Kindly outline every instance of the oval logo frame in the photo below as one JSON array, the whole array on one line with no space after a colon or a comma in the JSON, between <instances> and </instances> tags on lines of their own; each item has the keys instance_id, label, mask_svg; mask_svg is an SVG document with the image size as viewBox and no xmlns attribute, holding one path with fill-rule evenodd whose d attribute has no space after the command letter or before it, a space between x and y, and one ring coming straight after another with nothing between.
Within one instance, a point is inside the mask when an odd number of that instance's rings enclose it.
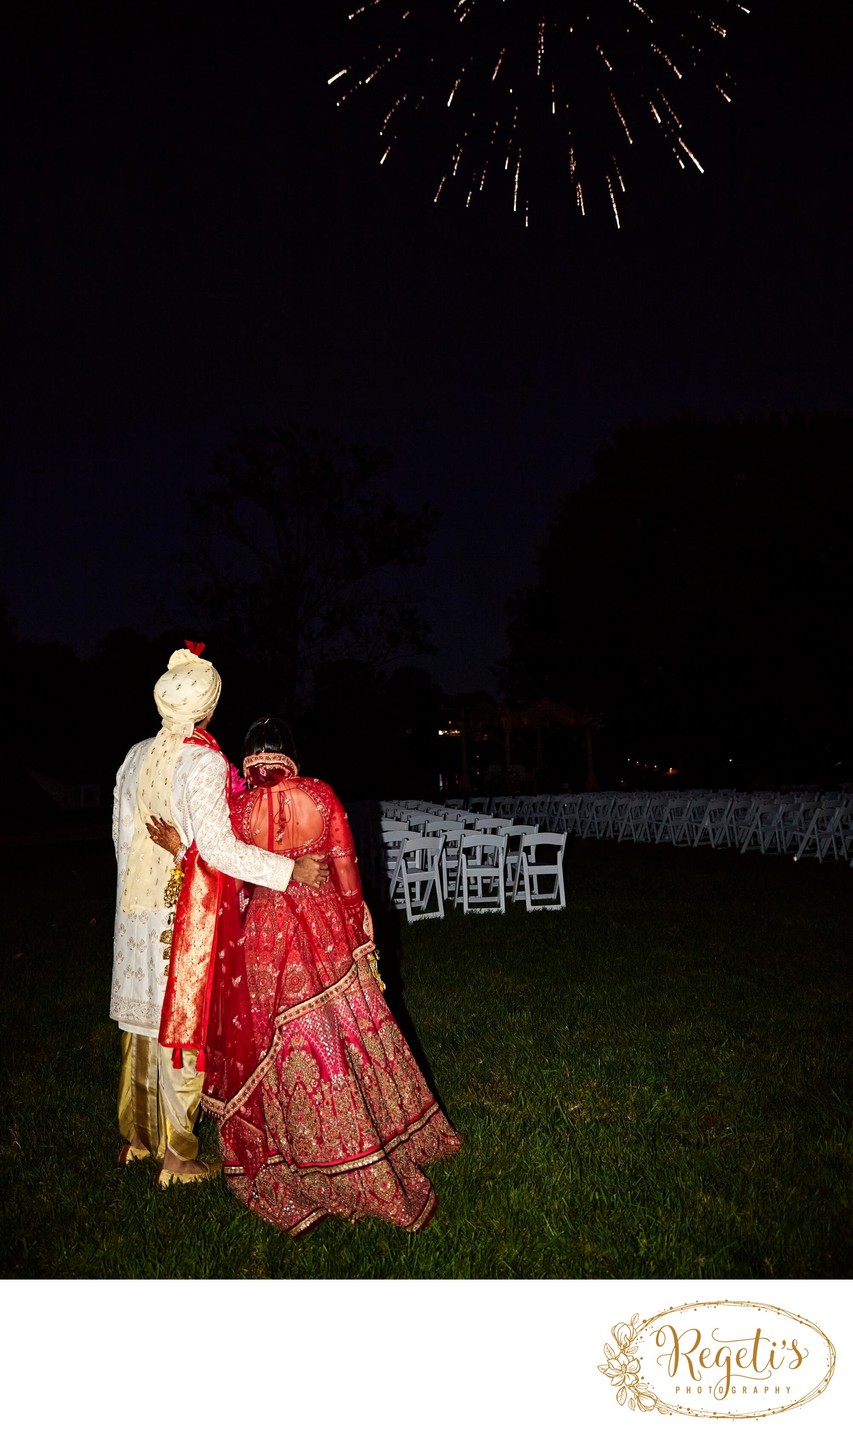
<instances>
[{"instance_id":1,"label":"oval logo frame","mask_svg":"<svg viewBox=\"0 0 853 1437\"><path fill-rule=\"evenodd\" d=\"M618 1404L639 1411L653 1411L722 1420L751 1419L775 1415L813 1400L825 1391L835 1371L836 1351L827 1335L810 1319L771 1304L747 1300L724 1299L679 1304L640 1321L638 1314L610 1329L614 1341L604 1345L606 1362L597 1369L610 1379Z\"/></svg>"}]
</instances>

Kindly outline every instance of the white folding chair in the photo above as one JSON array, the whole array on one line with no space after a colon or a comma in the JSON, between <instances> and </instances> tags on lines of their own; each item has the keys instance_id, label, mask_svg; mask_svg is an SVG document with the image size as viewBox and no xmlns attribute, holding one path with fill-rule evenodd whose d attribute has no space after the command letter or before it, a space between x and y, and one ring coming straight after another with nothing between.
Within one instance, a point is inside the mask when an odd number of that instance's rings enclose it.
<instances>
[{"instance_id":1,"label":"white folding chair","mask_svg":"<svg viewBox=\"0 0 853 1437\"><path fill-rule=\"evenodd\" d=\"M671 817L672 842L677 846L695 846L695 840L704 820L704 816L713 795L708 792L695 792L684 794L684 806L679 814L677 808Z\"/></svg>"},{"instance_id":2,"label":"white folding chair","mask_svg":"<svg viewBox=\"0 0 853 1437\"><path fill-rule=\"evenodd\" d=\"M503 830L507 843L505 858L505 879L506 893L511 896L513 901L523 901L524 895L523 889L519 894L519 874L521 847L521 841L527 835L539 832L537 824L513 824Z\"/></svg>"},{"instance_id":3,"label":"white folding chair","mask_svg":"<svg viewBox=\"0 0 853 1437\"><path fill-rule=\"evenodd\" d=\"M408 828L412 832L424 833L427 825L435 815L422 809L411 809L407 815Z\"/></svg>"},{"instance_id":4,"label":"white folding chair","mask_svg":"<svg viewBox=\"0 0 853 1437\"><path fill-rule=\"evenodd\" d=\"M759 802L753 807L740 848L740 853L745 854L753 844L764 854L770 845L775 843L775 837L778 833L782 806L777 800L773 802Z\"/></svg>"},{"instance_id":5,"label":"white folding chair","mask_svg":"<svg viewBox=\"0 0 853 1437\"><path fill-rule=\"evenodd\" d=\"M579 831L579 814L582 795L573 794L561 797L555 814L549 809L548 823L553 831L564 831L569 835L577 835Z\"/></svg>"},{"instance_id":6,"label":"white folding chair","mask_svg":"<svg viewBox=\"0 0 853 1437\"><path fill-rule=\"evenodd\" d=\"M809 803L802 798L791 797L788 801L779 804L776 822L769 830L766 843L762 851L772 850L784 854L791 850L797 851L818 805L817 801Z\"/></svg>"},{"instance_id":7,"label":"white folding chair","mask_svg":"<svg viewBox=\"0 0 853 1437\"><path fill-rule=\"evenodd\" d=\"M388 871L388 875L391 879L392 863L390 868L388 854L393 854L393 863L398 857L399 849L409 831L409 825L400 819L384 818L379 821L379 840L385 853L385 867Z\"/></svg>"},{"instance_id":8,"label":"white folding chair","mask_svg":"<svg viewBox=\"0 0 853 1437\"><path fill-rule=\"evenodd\" d=\"M652 792L644 791L634 795L635 801L630 807L628 815L629 833L631 840L635 842L649 842L653 841L654 834L653 830L656 823L656 804L659 796Z\"/></svg>"},{"instance_id":9,"label":"white folding chair","mask_svg":"<svg viewBox=\"0 0 853 1437\"><path fill-rule=\"evenodd\" d=\"M670 794L665 797L664 805L658 816L654 837L656 843L669 842L674 842L676 834L680 831L685 819L688 807L688 800L681 794Z\"/></svg>"},{"instance_id":10,"label":"white folding chair","mask_svg":"<svg viewBox=\"0 0 853 1437\"><path fill-rule=\"evenodd\" d=\"M712 794L704 809L700 822L696 823L693 847L701 846L707 843L712 847L717 847L727 842L728 830L728 816L734 801L734 795Z\"/></svg>"},{"instance_id":11,"label":"white folding chair","mask_svg":"<svg viewBox=\"0 0 853 1437\"><path fill-rule=\"evenodd\" d=\"M730 846L740 849L750 829L753 814L761 801L763 795L743 795L735 794L727 819L727 841Z\"/></svg>"},{"instance_id":12,"label":"white folding chair","mask_svg":"<svg viewBox=\"0 0 853 1437\"><path fill-rule=\"evenodd\" d=\"M577 811L577 830L578 836L583 837L589 836L593 811L598 795L593 793L587 793L580 795Z\"/></svg>"},{"instance_id":13,"label":"white folding chair","mask_svg":"<svg viewBox=\"0 0 853 1437\"><path fill-rule=\"evenodd\" d=\"M381 836L382 852L382 867L385 878L389 886L389 899L393 902L393 879L398 867L399 859L404 842L409 836L409 828L399 824L393 828L383 828Z\"/></svg>"},{"instance_id":14,"label":"white folding chair","mask_svg":"<svg viewBox=\"0 0 853 1437\"><path fill-rule=\"evenodd\" d=\"M609 792L590 795L588 801L584 804L581 821L581 838L602 838L608 836L611 815L616 798L616 794Z\"/></svg>"},{"instance_id":15,"label":"white folding chair","mask_svg":"<svg viewBox=\"0 0 853 1437\"><path fill-rule=\"evenodd\" d=\"M841 856L846 861L853 851L853 800L848 798L842 803L838 826L836 832L836 839L841 848Z\"/></svg>"},{"instance_id":16,"label":"white folding chair","mask_svg":"<svg viewBox=\"0 0 853 1437\"><path fill-rule=\"evenodd\" d=\"M409 827L407 819L398 817L382 817L380 820L380 830L382 834L402 831L409 832Z\"/></svg>"},{"instance_id":17,"label":"white folding chair","mask_svg":"<svg viewBox=\"0 0 853 1437\"><path fill-rule=\"evenodd\" d=\"M521 843L519 872L527 911L564 909L566 905L563 865L567 834L539 833L523 836Z\"/></svg>"},{"instance_id":18,"label":"white folding chair","mask_svg":"<svg viewBox=\"0 0 853 1437\"><path fill-rule=\"evenodd\" d=\"M633 795L629 793L616 793L607 821L607 828L604 836L618 840L626 825L628 812L630 808Z\"/></svg>"},{"instance_id":19,"label":"white folding chair","mask_svg":"<svg viewBox=\"0 0 853 1437\"><path fill-rule=\"evenodd\" d=\"M459 842L461 834L465 832L465 824L460 817L452 819L447 818L441 819L436 818L426 825L425 836L443 836L444 842L440 864L442 895L445 900L449 900L451 891L455 886L458 871L459 853Z\"/></svg>"},{"instance_id":20,"label":"white folding chair","mask_svg":"<svg viewBox=\"0 0 853 1437\"><path fill-rule=\"evenodd\" d=\"M405 909L409 923L425 918L444 918L444 911L441 877L441 863L445 840L442 835L426 837L409 833L403 842L391 882L391 898L396 907Z\"/></svg>"},{"instance_id":21,"label":"white folding chair","mask_svg":"<svg viewBox=\"0 0 853 1437\"><path fill-rule=\"evenodd\" d=\"M513 816L514 820L521 822L540 821L546 818L550 801L550 795L543 795L523 796L517 800L517 806Z\"/></svg>"},{"instance_id":22,"label":"white folding chair","mask_svg":"<svg viewBox=\"0 0 853 1437\"><path fill-rule=\"evenodd\" d=\"M798 850L794 857L794 861L798 861L804 857L815 856L821 863L831 850L833 858L846 857L847 845L846 823L842 823L847 817L848 809L846 803L821 803L813 814L809 827L802 839Z\"/></svg>"},{"instance_id":23,"label":"white folding chair","mask_svg":"<svg viewBox=\"0 0 853 1437\"><path fill-rule=\"evenodd\" d=\"M627 841L639 841L640 830L645 823L650 800L650 794L643 792L633 792L626 795L627 801L621 812L618 822L614 822L614 836L618 842Z\"/></svg>"},{"instance_id":24,"label":"white folding chair","mask_svg":"<svg viewBox=\"0 0 853 1437\"><path fill-rule=\"evenodd\" d=\"M475 832L488 833L500 833L505 831L512 826L510 820L491 815L480 815L475 819L474 828Z\"/></svg>"},{"instance_id":25,"label":"white folding chair","mask_svg":"<svg viewBox=\"0 0 853 1437\"><path fill-rule=\"evenodd\" d=\"M464 913L505 913L505 862L507 842L506 834L492 834L467 831L460 835L458 868L454 899L456 906L461 901Z\"/></svg>"},{"instance_id":26,"label":"white folding chair","mask_svg":"<svg viewBox=\"0 0 853 1437\"><path fill-rule=\"evenodd\" d=\"M477 812L466 811L460 811L458 815L465 828L469 830L474 830L478 821L484 816Z\"/></svg>"}]
</instances>

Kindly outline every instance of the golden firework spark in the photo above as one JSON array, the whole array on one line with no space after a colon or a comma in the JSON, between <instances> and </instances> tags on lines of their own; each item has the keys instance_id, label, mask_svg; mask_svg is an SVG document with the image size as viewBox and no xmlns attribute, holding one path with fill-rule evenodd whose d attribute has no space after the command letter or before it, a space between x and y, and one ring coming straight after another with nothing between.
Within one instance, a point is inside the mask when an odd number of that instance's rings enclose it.
<instances>
[{"instance_id":1,"label":"golden firework spark","mask_svg":"<svg viewBox=\"0 0 853 1437\"><path fill-rule=\"evenodd\" d=\"M598 0L594 7L576 0L417 0L367 0L347 11L358 59L337 69L328 82L341 90L338 105L349 102L368 86L383 93L379 162L385 165L409 130L417 130L424 154L434 144L445 148L445 160L437 162L432 192L435 203L456 191L468 207L476 197L508 182L510 209L528 224L533 191L554 193L554 178L567 175L577 209L585 216L604 189L617 227L622 225L615 195L624 193L628 153L659 139L683 171L686 157L701 174L705 170L685 132L679 110L705 95L731 103L733 82L720 63L721 50L739 14L751 13L739 0L704 0L704 11L669 0ZM678 111L669 94L678 89Z\"/></svg>"}]
</instances>

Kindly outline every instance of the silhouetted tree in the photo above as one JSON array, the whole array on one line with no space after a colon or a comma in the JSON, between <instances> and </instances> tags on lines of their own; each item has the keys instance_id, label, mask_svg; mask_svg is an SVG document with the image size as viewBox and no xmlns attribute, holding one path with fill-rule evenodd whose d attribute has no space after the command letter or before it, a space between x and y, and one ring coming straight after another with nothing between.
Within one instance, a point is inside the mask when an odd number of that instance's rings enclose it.
<instances>
[{"instance_id":1,"label":"silhouetted tree","mask_svg":"<svg viewBox=\"0 0 853 1437\"><path fill-rule=\"evenodd\" d=\"M384 455L348 445L312 430L244 429L217 459L213 472L218 482L192 496L198 524L197 539L207 574L199 596L216 631L272 677L278 702L291 710L298 694L304 695L310 675L322 665L353 658L374 667L428 650L426 630L412 603L399 594L392 580L396 573L423 564L437 517L431 506L404 509L382 483L390 462Z\"/></svg>"},{"instance_id":2,"label":"silhouetted tree","mask_svg":"<svg viewBox=\"0 0 853 1437\"><path fill-rule=\"evenodd\" d=\"M844 415L715 423L688 418L626 428L595 458L595 478L565 499L539 557L537 581L511 603L510 652L503 672L508 694L517 699L555 698L589 707L603 716L606 732L626 750L644 748L686 764L710 766L732 755L755 769L803 778L807 767L824 777L849 748L853 709L848 646L853 604L848 576L853 487L853 419Z\"/></svg>"}]
</instances>

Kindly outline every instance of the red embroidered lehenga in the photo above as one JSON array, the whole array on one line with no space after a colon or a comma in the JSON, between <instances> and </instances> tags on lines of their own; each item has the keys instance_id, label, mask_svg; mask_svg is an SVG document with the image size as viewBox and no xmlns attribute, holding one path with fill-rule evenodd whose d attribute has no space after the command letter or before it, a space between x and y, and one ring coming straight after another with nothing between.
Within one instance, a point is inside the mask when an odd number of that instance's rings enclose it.
<instances>
[{"instance_id":1,"label":"red embroidered lehenga","mask_svg":"<svg viewBox=\"0 0 853 1437\"><path fill-rule=\"evenodd\" d=\"M316 779L289 777L271 787L252 789L231 798L232 826L244 841L294 857L317 852L329 856L331 879L318 890L293 881L284 893L256 887L248 904L242 938L224 933L218 948L208 1036L204 1107L218 1119L225 1176L234 1193L250 1210L296 1236L331 1214L349 1220L378 1216L411 1231L422 1229L433 1217L438 1201L421 1166L454 1153L461 1141L440 1110L384 1000L369 961L374 948L370 916L363 899L352 836L341 804L329 787Z\"/></svg>"}]
</instances>

